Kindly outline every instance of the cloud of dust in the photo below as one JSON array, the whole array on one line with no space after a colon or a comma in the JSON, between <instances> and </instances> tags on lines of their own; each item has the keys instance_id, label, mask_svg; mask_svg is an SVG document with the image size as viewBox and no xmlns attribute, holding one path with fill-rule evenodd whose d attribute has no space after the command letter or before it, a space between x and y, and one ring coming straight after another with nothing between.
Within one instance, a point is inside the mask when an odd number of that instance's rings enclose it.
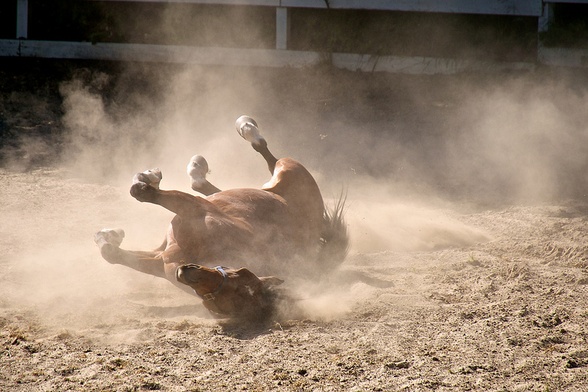
<instances>
[{"instance_id":1,"label":"cloud of dust","mask_svg":"<svg viewBox=\"0 0 588 392\"><path fill-rule=\"evenodd\" d=\"M128 236L122 247L148 250L160 244L154 232L164 233L170 217L153 206L139 205L126 193L134 173L159 166L163 173L162 188L190 191L185 167L192 154L205 156L211 169L209 180L222 189L247 186L260 187L269 177L263 161L237 134L233 124L238 115L249 114L256 118L276 156L292 156L303 162L316 177L326 199L346 188L348 194L347 214L353 252L433 250L466 246L489 239L491 234L461 221L453 200L474 205L537 202L586 195L588 179L588 114L586 88L548 75L516 75L433 77L359 74L324 69L282 70L131 64L117 76L97 70L62 83L66 151L63 163L77 178L114 187L118 196L80 200L78 214L86 214L92 226L65 241L55 241L41 259L52 284L42 286L44 301L53 307L68 295L87 308L129 292L143 292L146 284L154 284L150 278L128 278L139 274L105 264L91 242L92 231L124 224ZM331 286L307 302L307 311L315 318L333 319L347 313L366 288L357 284L347 296ZM66 260L87 260L83 268L63 263L65 248L71 251ZM26 254L22 260L38 265L38 254Z\"/></svg>"},{"instance_id":2,"label":"cloud of dust","mask_svg":"<svg viewBox=\"0 0 588 392\"><path fill-rule=\"evenodd\" d=\"M400 113L400 125L386 115L377 114L370 123L362 113L354 120L355 110L379 111L365 103L349 111L349 97L340 95L340 87L328 84L326 90L312 89L316 74L297 71L292 80L279 80L290 71L259 73L254 70L213 70L183 67L139 73L164 80L145 80L161 88L154 100L124 94L124 85L116 86L112 102L100 91L111 76L98 72L89 80L65 81L62 86L65 114L63 120L68 132L69 151L64 162L77 177L112 186L120 192L106 213L93 211L94 230L121 225L127 230L126 248L149 249L157 246L171 216L158 207L138 204L126 193L134 172L160 166L164 177L162 188L190 191L185 166L190 157L198 152L206 157L212 170L210 180L222 188L262 185L268 178L264 162L235 132L233 122L243 112L255 116L276 155L291 155L303 161L315 175L327 200L344 188L348 194L347 217L353 252L424 251L467 246L490 239L492 234L462 222L450 197L471 202L538 201L567 196L585 187L587 133L584 125L585 93L571 92L563 84L546 87L515 80L489 87L470 85L447 97L448 111L436 111L436 102L420 102L414 106L424 112L411 119ZM92 260L92 266L63 269L62 252L70 245L59 241L44 258L46 263L58 263L49 286L43 285L43 297L54 307L65 297L75 298L78 306L91 307L114 296L145 291L145 285L156 285L151 278L129 278L136 273L105 264L89 240L92 234L88 229L83 245L70 258ZM363 298L358 292L370 293L362 283L351 289L324 285L303 303L308 318L331 319L345 315ZM331 94L334 100L326 110L315 105ZM289 106L289 111L277 102L300 101L300 108ZM424 129L421 115L435 119ZM93 200L95 209L105 208L100 200ZM60 277L76 275L64 285ZM343 80L358 76L341 73ZM413 91L415 101L424 91ZM390 77L390 90L398 79ZM412 124L414 128L393 131ZM332 74L326 79L336 83Z\"/></svg>"},{"instance_id":3,"label":"cloud of dust","mask_svg":"<svg viewBox=\"0 0 588 392\"><path fill-rule=\"evenodd\" d=\"M496 200L531 202L555 200L559 198L584 197L588 189L586 176L588 145L588 129L585 124L588 119L586 85L579 85L577 90L564 81L551 80L547 76L544 80L512 80L508 83L476 90L468 97L469 101L465 102L453 124L459 133L445 141L447 167L456 185L482 192Z\"/></svg>"},{"instance_id":4,"label":"cloud of dust","mask_svg":"<svg viewBox=\"0 0 588 392\"><path fill-rule=\"evenodd\" d=\"M405 198L394 195L392 189L386 189L380 185L371 184L370 189L370 194L363 198L358 195L350 201L346 218L351 231L350 235L351 247L355 252L366 253L389 251L432 251L456 247L466 247L489 240L492 236L481 228L477 228L461 221L458 214L451 206L433 198L425 199L417 197Z\"/></svg>"},{"instance_id":5,"label":"cloud of dust","mask_svg":"<svg viewBox=\"0 0 588 392\"><path fill-rule=\"evenodd\" d=\"M251 93L240 94L233 89L251 90L246 81L238 80L239 86L234 86L222 74L208 73L201 68L175 72L164 87L165 91L158 91L155 100L124 96L124 92L117 91L116 101L106 102L100 91L93 91L83 82L76 80L64 83L61 90L64 97L65 114L63 120L68 132L68 144L70 151L66 156L66 164L81 177L96 179L104 178L109 183L129 184L134 174L147 169L158 167L162 170L164 178L161 186L170 189L189 189L190 182L186 174L186 165L193 154L203 155L208 161L211 169L211 182L218 172L218 186L223 187L226 180L231 187L248 185L247 177L252 177L256 185L264 182L268 175L256 175L260 159L255 160L255 154L242 154L252 159L238 159L238 164L229 159L234 155L230 151L251 148L239 138L234 127L235 119L250 109ZM163 76L150 74L150 78L159 78ZM97 78L109 77L99 73ZM144 83L154 83L151 79Z\"/></svg>"},{"instance_id":6,"label":"cloud of dust","mask_svg":"<svg viewBox=\"0 0 588 392\"><path fill-rule=\"evenodd\" d=\"M297 282L288 285L292 288L290 295L297 300L295 308L282 304L281 313L283 317L287 318L291 317L323 321L331 321L345 317L348 314L357 306L363 303L373 296L377 289L362 282L346 282L339 280L327 283Z\"/></svg>"}]
</instances>

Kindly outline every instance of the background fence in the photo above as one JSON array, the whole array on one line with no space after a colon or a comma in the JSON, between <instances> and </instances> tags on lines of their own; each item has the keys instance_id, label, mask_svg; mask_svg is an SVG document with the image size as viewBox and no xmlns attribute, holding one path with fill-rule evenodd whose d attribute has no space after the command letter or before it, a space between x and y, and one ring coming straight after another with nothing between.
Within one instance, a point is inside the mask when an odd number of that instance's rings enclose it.
<instances>
[{"instance_id":1,"label":"background fence","mask_svg":"<svg viewBox=\"0 0 588 392\"><path fill-rule=\"evenodd\" d=\"M582 67L588 64L588 0L450 0L446 1L426 0L127 0L120 1L15 0L4 2L0 8L0 56L166 62L258 66L304 66L325 63L354 70L420 73L450 73L468 70L514 68L532 69L537 63Z\"/></svg>"}]
</instances>

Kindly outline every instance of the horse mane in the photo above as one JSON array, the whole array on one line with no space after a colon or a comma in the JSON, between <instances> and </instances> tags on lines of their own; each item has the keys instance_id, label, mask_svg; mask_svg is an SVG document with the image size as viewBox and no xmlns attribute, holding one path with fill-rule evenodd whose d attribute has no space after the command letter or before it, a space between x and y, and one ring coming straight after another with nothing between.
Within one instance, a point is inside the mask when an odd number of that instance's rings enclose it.
<instances>
[{"instance_id":1,"label":"horse mane","mask_svg":"<svg viewBox=\"0 0 588 392\"><path fill-rule=\"evenodd\" d=\"M342 191L337 200L331 205L325 205L323 217L323 227L320 242L320 249L318 257L318 263L323 267L336 267L344 261L348 253L349 247L349 237L347 229L347 225L344 217L347 194Z\"/></svg>"}]
</instances>

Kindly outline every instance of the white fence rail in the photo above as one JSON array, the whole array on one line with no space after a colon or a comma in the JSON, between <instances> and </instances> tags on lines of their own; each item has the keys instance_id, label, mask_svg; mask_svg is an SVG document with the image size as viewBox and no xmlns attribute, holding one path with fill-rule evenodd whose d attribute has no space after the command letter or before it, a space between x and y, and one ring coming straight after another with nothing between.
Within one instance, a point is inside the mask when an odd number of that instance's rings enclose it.
<instances>
[{"instance_id":1,"label":"white fence rail","mask_svg":"<svg viewBox=\"0 0 588 392\"><path fill-rule=\"evenodd\" d=\"M334 9L362 9L371 10L394 11L433 12L507 15L541 16L542 10L542 0L447 0L443 1L437 0L121 0L128 2L188 3L197 4L265 6L289 8L311 8ZM119 0L100 0L104 1L121 1Z\"/></svg>"}]
</instances>

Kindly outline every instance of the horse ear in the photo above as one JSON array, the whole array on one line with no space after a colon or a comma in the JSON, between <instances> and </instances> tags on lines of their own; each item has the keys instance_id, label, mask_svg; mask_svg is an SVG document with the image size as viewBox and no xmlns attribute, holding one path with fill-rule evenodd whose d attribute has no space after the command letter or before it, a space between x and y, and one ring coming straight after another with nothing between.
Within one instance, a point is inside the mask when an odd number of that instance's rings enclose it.
<instances>
[{"instance_id":1,"label":"horse ear","mask_svg":"<svg viewBox=\"0 0 588 392\"><path fill-rule=\"evenodd\" d=\"M285 281L281 279L273 276L268 276L270 277L261 277L259 278L265 287L277 286L283 284L284 282Z\"/></svg>"}]
</instances>

